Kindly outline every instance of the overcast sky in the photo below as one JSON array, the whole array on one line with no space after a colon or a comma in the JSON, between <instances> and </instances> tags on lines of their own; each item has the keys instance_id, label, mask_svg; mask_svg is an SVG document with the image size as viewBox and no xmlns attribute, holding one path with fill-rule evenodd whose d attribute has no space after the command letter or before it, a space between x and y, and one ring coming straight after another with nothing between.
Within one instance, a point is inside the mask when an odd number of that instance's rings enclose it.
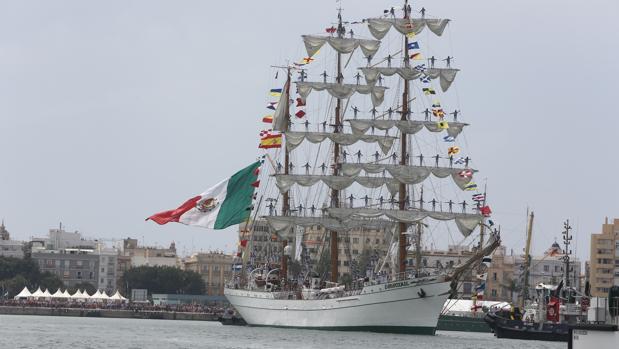
<instances>
[{"instance_id":1,"label":"overcast sky","mask_svg":"<svg viewBox=\"0 0 619 349\"><path fill-rule=\"evenodd\" d=\"M0 0L0 214L15 239L43 236L60 222L91 237L113 238L136 237L150 244L168 245L174 239L181 253L236 246L236 235L232 230L212 231L172 224L163 227L143 220L152 213L174 207L250 163L257 155L256 138L273 72L268 66L296 59L302 47L300 34L321 32L335 19L335 0L297 1L283 0L226 2L210 1L57 1ZM589 233L599 232L605 217L619 217L617 113L619 67L617 42L619 3L611 0L480 1L436 0L413 2L416 10L425 5L429 16L453 19L443 39L449 41L460 73L454 86L462 111L472 125L466 132L467 147L487 182L495 221L502 226L504 243L518 253L523 247L527 206L536 212L534 252L541 253L561 234L563 220L571 219L579 258L589 257ZM395 1L347 0L343 2L344 17L352 20L378 15Z\"/></svg>"}]
</instances>

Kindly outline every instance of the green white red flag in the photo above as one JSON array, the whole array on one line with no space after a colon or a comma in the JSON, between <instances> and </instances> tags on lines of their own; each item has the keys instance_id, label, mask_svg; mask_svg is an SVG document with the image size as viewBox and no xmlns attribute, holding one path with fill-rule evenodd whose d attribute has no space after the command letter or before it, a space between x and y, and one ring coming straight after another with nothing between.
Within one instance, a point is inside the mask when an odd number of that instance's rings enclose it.
<instances>
[{"instance_id":1,"label":"green white red flag","mask_svg":"<svg viewBox=\"0 0 619 349\"><path fill-rule=\"evenodd\" d=\"M207 190L203 193L188 200L177 208L155 214L147 218L161 225L173 222L213 229L223 229L229 226L243 222L249 218L255 189L257 187L259 170L262 161L257 161Z\"/></svg>"}]
</instances>

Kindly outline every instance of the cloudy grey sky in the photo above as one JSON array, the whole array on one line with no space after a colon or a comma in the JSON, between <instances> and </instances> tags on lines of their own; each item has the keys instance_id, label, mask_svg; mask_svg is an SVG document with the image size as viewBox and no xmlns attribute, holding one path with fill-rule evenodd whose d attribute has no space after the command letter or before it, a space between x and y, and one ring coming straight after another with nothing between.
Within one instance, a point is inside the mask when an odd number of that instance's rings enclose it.
<instances>
[{"instance_id":1,"label":"cloudy grey sky","mask_svg":"<svg viewBox=\"0 0 619 349\"><path fill-rule=\"evenodd\" d=\"M167 245L172 239L186 251L233 246L237 236L231 231L211 231L174 224L159 226L143 220L152 213L174 207L252 161L256 155L256 135L272 79L271 65L298 58L301 34L321 32L335 18L335 1L240 1L235 3L211 1L0 1L0 214L17 240L42 235L61 221L71 230L79 230L87 236L108 238L137 237L149 244ZM589 233L599 231L605 216L619 217L618 163L616 102L619 71L617 42L619 3L611 0L479 1L438 0L413 2L416 9L425 5L430 16L454 19L442 40L449 41L461 72L456 82L458 103L472 125L467 131L467 146L488 183L495 221L502 225L504 243L518 251L522 248L527 206L536 212L535 252L540 253L560 235L563 219L570 218L577 237L577 255L588 258ZM343 4L345 18L356 19L377 15L394 1L345 0Z\"/></svg>"}]
</instances>

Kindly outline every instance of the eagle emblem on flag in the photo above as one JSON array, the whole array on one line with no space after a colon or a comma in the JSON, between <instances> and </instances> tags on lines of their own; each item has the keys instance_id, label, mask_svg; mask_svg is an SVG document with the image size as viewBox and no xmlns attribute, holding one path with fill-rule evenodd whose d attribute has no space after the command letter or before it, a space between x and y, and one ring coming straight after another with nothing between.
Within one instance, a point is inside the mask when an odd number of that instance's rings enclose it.
<instances>
[{"instance_id":1,"label":"eagle emblem on flag","mask_svg":"<svg viewBox=\"0 0 619 349\"><path fill-rule=\"evenodd\" d=\"M217 207L219 203L216 198L207 198L205 199L199 200L196 204L196 208L199 211L204 213L212 211L213 209Z\"/></svg>"}]
</instances>

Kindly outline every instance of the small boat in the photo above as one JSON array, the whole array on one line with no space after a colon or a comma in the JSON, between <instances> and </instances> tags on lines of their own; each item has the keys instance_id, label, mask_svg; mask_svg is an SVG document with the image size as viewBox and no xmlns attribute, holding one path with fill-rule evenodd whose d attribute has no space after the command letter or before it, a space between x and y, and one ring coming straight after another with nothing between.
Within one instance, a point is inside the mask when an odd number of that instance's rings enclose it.
<instances>
[{"instance_id":1,"label":"small boat","mask_svg":"<svg viewBox=\"0 0 619 349\"><path fill-rule=\"evenodd\" d=\"M247 325L247 324L244 319L237 314L234 310L230 309L229 309L224 312L224 314L216 319L223 325L232 325L243 326Z\"/></svg>"}]
</instances>

